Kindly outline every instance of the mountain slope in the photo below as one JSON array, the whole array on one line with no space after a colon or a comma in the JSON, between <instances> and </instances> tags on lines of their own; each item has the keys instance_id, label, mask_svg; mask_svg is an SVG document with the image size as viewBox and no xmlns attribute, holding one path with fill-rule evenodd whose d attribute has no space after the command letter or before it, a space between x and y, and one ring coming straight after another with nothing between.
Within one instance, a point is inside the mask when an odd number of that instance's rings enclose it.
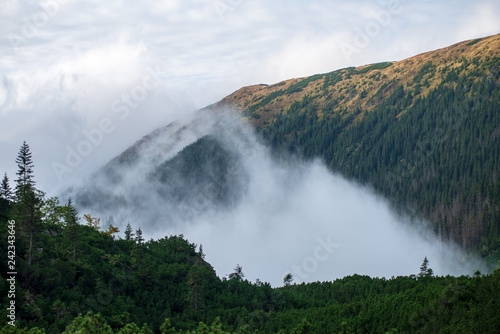
<instances>
[{"instance_id":1,"label":"mountain slope","mask_svg":"<svg viewBox=\"0 0 500 334\"><path fill-rule=\"evenodd\" d=\"M243 124L227 110L200 110L192 115L159 129L144 137L95 173L89 180L75 189L71 189L67 195L72 196L80 209L105 219L106 223L123 227L127 221L140 221L143 226L171 226L184 223L210 210L227 209L240 202L248 186L248 178L244 168L245 158L242 154L253 144L246 142L249 125ZM230 133L239 133L239 136L231 136Z\"/></svg>"},{"instance_id":2,"label":"mountain slope","mask_svg":"<svg viewBox=\"0 0 500 334\"><path fill-rule=\"evenodd\" d=\"M392 63L383 63L345 69L300 79L293 79L269 86L261 85L242 88L216 104L213 108L230 107L238 110L259 129L263 137L278 152L285 150L298 153L305 158L322 157L330 168L364 184L368 184L403 207L431 220L440 238L454 240L467 250L480 250L483 256L494 254L499 246L500 216L500 181L498 177L500 168L500 76L500 34L485 38L462 42L446 48Z\"/></svg>"},{"instance_id":3,"label":"mountain slope","mask_svg":"<svg viewBox=\"0 0 500 334\"><path fill-rule=\"evenodd\" d=\"M294 101L300 101L306 96L317 104L319 117L323 118L339 113L346 117L354 113L362 113L359 117L381 105L385 99L391 96L400 85L407 90L413 90L412 101L426 96L441 84L455 85L460 72L473 82L477 82L484 74L493 76L498 75L498 59L500 51L500 34L485 38L462 42L446 48L421 54L398 62L388 62L348 68L304 78L287 80L273 85L259 85L244 87L215 104L214 108L230 106L244 112L252 123L259 126L266 126L278 113L286 113ZM490 69L493 73L484 73Z\"/></svg>"},{"instance_id":4,"label":"mountain slope","mask_svg":"<svg viewBox=\"0 0 500 334\"><path fill-rule=\"evenodd\" d=\"M182 220L190 220L210 208L228 208L240 202L249 186L245 171L249 153L255 145L248 135L234 136L230 133L247 131L234 116L238 112L252 124L277 155L295 153L305 159L321 157L330 169L373 188L405 211L430 220L437 235L443 240L452 240L468 251L474 250L495 262L499 260L500 220L500 182L498 178L500 162L500 104L499 71L500 34L486 38L465 42L397 62L376 64L286 81L271 86L261 85L245 87L209 107L146 136L103 168L81 189L74 189L74 198L81 209L90 211L114 224L132 219L157 224L175 224Z\"/></svg>"}]
</instances>

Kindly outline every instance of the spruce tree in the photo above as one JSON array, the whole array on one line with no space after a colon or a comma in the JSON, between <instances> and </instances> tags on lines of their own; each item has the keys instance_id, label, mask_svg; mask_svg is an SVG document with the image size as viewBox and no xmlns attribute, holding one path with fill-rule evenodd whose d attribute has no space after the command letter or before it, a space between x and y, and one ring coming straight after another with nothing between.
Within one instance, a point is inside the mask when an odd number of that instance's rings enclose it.
<instances>
[{"instance_id":1,"label":"spruce tree","mask_svg":"<svg viewBox=\"0 0 500 334\"><path fill-rule=\"evenodd\" d=\"M429 266L429 262L427 258L428 257L425 257L422 264L420 268L420 271L418 275L420 277L428 276L432 276L433 275L433 271Z\"/></svg>"},{"instance_id":2,"label":"spruce tree","mask_svg":"<svg viewBox=\"0 0 500 334\"><path fill-rule=\"evenodd\" d=\"M202 244L200 244L199 249L199 255L201 259L205 259L206 254L204 253Z\"/></svg>"},{"instance_id":3,"label":"spruce tree","mask_svg":"<svg viewBox=\"0 0 500 334\"><path fill-rule=\"evenodd\" d=\"M42 217L43 193L39 191L35 188L35 182L33 178L33 169L34 165L32 161L32 155L27 143L24 141L16 159L19 168L16 174L18 178L16 181L16 202L13 209L13 216L19 225L22 233L29 245L28 250L28 264L32 264L32 258L33 248L41 228Z\"/></svg>"},{"instance_id":4,"label":"spruce tree","mask_svg":"<svg viewBox=\"0 0 500 334\"><path fill-rule=\"evenodd\" d=\"M135 233L135 240L136 244L131 253L131 260L132 268L136 271L137 275L143 279L145 279L150 276L151 273L147 263L145 262L144 255L144 250L142 246L144 241L143 234L140 227Z\"/></svg>"},{"instance_id":5,"label":"spruce tree","mask_svg":"<svg viewBox=\"0 0 500 334\"><path fill-rule=\"evenodd\" d=\"M15 173L18 177L16 181L16 196L19 197L26 193L29 189L34 190L35 182L33 178L33 171L34 165L32 159L32 154L30 150L29 145L24 141L19 151L18 156L15 161L18 166L18 171Z\"/></svg>"},{"instance_id":6,"label":"spruce tree","mask_svg":"<svg viewBox=\"0 0 500 334\"><path fill-rule=\"evenodd\" d=\"M71 242L72 246L73 260L76 261L76 252L77 244L79 237L79 223L78 212L74 206L73 207L72 198L70 197L66 206L65 219L66 224L65 229L65 233L69 241Z\"/></svg>"},{"instance_id":7,"label":"spruce tree","mask_svg":"<svg viewBox=\"0 0 500 334\"><path fill-rule=\"evenodd\" d=\"M28 264L32 265L32 255L35 244L41 229L42 218L43 216L41 209L43 204L42 197L43 195L39 192L35 192L33 189L27 188L22 191L19 194L13 208L13 217L19 226L22 237L25 238L28 244Z\"/></svg>"},{"instance_id":8,"label":"spruce tree","mask_svg":"<svg viewBox=\"0 0 500 334\"><path fill-rule=\"evenodd\" d=\"M125 236L125 240L130 241L131 241L134 235L134 234L131 227L130 223L128 223L124 232Z\"/></svg>"},{"instance_id":9,"label":"spruce tree","mask_svg":"<svg viewBox=\"0 0 500 334\"><path fill-rule=\"evenodd\" d=\"M240 281L244 278L245 275L244 274L242 270L242 265L241 267L238 263L237 265L234 269L234 272L230 274L229 275L229 279L235 278Z\"/></svg>"},{"instance_id":10,"label":"spruce tree","mask_svg":"<svg viewBox=\"0 0 500 334\"><path fill-rule=\"evenodd\" d=\"M204 296L202 291L203 277L202 272L202 268L197 265L193 265L190 270L187 277L187 285L189 286L188 299L191 306L194 310L200 310L203 306L203 300L202 302Z\"/></svg>"},{"instance_id":11,"label":"spruce tree","mask_svg":"<svg viewBox=\"0 0 500 334\"><path fill-rule=\"evenodd\" d=\"M145 239L141 236L143 235L141 228L140 227L137 231L136 229L136 235L135 239L138 246L141 246L144 240Z\"/></svg>"},{"instance_id":12,"label":"spruce tree","mask_svg":"<svg viewBox=\"0 0 500 334\"><path fill-rule=\"evenodd\" d=\"M7 173L6 172L0 186L0 198L4 199L9 202L11 202L13 199L13 195L12 190L10 186L9 179L7 175Z\"/></svg>"},{"instance_id":13,"label":"spruce tree","mask_svg":"<svg viewBox=\"0 0 500 334\"><path fill-rule=\"evenodd\" d=\"M294 279L292 274L290 273L288 273L284 276L283 281L284 285L286 286L290 286Z\"/></svg>"},{"instance_id":14,"label":"spruce tree","mask_svg":"<svg viewBox=\"0 0 500 334\"><path fill-rule=\"evenodd\" d=\"M0 186L0 223L8 220L10 216L11 206L13 198L12 192L7 175L6 173L4 177Z\"/></svg>"}]
</instances>

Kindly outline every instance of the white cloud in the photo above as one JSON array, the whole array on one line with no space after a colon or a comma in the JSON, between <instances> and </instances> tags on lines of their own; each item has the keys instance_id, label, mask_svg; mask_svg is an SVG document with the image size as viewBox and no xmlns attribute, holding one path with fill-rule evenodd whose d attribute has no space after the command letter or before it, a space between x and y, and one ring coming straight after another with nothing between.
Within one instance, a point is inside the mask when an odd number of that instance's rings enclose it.
<instances>
[{"instance_id":1,"label":"white cloud","mask_svg":"<svg viewBox=\"0 0 500 334\"><path fill-rule=\"evenodd\" d=\"M106 228L111 221L122 230L129 221L134 229L141 228L146 238L160 238L170 234L183 234L191 243L202 244L208 260L215 268L219 276L230 274L236 264L242 265L247 278L252 281L258 278L278 286L286 272L291 272L298 283L302 281L331 280L356 273L384 277L415 274L424 257L428 257L436 274L470 274L478 269L485 270L477 263L465 262L459 249L455 246L438 242L437 237L426 231L423 221L411 225L408 219L394 213L387 202L379 198L371 191L330 172L319 162L277 161L272 158L267 148L259 144L253 133L222 112L210 113L206 112L182 121L156 133L133 148L140 157L137 162L113 165L114 177L110 178L104 173L86 183L73 194L74 202L83 206L79 210L102 218ZM170 180L168 184L177 190L172 196L164 193L168 186L148 178L162 163L174 156L187 145L206 135L213 134L225 151L235 158L235 164L224 168L227 185L215 176L220 167L208 161L202 174L195 173L197 187L190 186L192 180ZM220 188L229 195L230 200L219 204ZM85 207L85 198L102 198ZM215 181L215 190L206 184ZM170 196L183 198L176 201ZM112 181L116 176L121 182Z\"/></svg>"},{"instance_id":2,"label":"white cloud","mask_svg":"<svg viewBox=\"0 0 500 334\"><path fill-rule=\"evenodd\" d=\"M498 18L498 14L500 13L500 3L497 1L485 1L477 4L476 8L471 8L470 12L462 16L463 24L457 30L456 35L460 38L464 38L461 36L466 36L470 39L481 37L487 34L491 34L491 35L500 33L500 26Z\"/></svg>"},{"instance_id":3,"label":"white cloud","mask_svg":"<svg viewBox=\"0 0 500 334\"><path fill-rule=\"evenodd\" d=\"M93 128L100 119L113 116L109 103L129 91L141 81L147 68L159 68L162 73L161 83L136 110L134 116L116 123L116 129L86 161L87 168L74 172L75 178L81 177L117 154L142 135L175 119L178 115L215 102L244 85L275 82L349 66L402 58L457 42L463 39L495 33L499 27L500 8L497 2L490 0L476 2L460 1L400 1L401 10L391 16L390 22L371 38L370 43L348 59L340 50L341 43L353 43L357 31L362 30L375 21L373 13L387 10L395 1L308 1L218 0L120 1L44 0L42 7L39 1L0 1L0 166L13 177L15 170L13 153L24 139L41 139L31 143L34 151L42 152L36 168L45 172L38 174L40 187L52 188L55 176L47 165L65 156L65 146L77 144L83 130ZM57 143L48 150L43 142Z\"/></svg>"}]
</instances>

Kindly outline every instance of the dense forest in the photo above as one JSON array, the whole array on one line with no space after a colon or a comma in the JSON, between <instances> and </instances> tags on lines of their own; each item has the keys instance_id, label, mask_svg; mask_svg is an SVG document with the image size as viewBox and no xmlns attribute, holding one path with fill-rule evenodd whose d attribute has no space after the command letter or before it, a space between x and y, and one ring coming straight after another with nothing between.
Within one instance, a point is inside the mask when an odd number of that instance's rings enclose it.
<instances>
[{"instance_id":1,"label":"dense forest","mask_svg":"<svg viewBox=\"0 0 500 334\"><path fill-rule=\"evenodd\" d=\"M265 141L273 147L277 155L292 152L304 158L321 157L330 168L347 178L372 187L386 198L390 198L400 209L432 221L434 232L443 240L453 240L466 251L479 254L497 267L500 262L500 102L500 34L459 44L394 63L381 63L358 68L349 68L301 79L295 79L269 86L262 85L244 88L221 101L216 107L229 106L236 107L254 123Z\"/></svg>"},{"instance_id":2,"label":"dense forest","mask_svg":"<svg viewBox=\"0 0 500 334\"><path fill-rule=\"evenodd\" d=\"M99 218L78 213L70 199L62 205L57 197L48 197L36 187L33 162L28 144L23 143L16 161L18 169L14 190L5 174L0 189L0 225L2 316L6 324L0 329L1 333L279 333L455 333L496 333L500 325L500 269L486 276L478 272L472 277L435 277L431 269L432 259L425 259L420 268L415 268L416 275L405 277L377 278L355 275L329 282L293 284L293 276L287 275L283 278L284 286L276 288L262 281L251 282L245 279L244 270L239 264L227 277L219 278L205 258L202 247L191 243L182 236L171 235L157 240L144 240L141 229L128 225L119 238L119 230L113 226L103 229ZM15 302L15 314L8 308ZM6 274L15 270L16 274Z\"/></svg>"}]
</instances>

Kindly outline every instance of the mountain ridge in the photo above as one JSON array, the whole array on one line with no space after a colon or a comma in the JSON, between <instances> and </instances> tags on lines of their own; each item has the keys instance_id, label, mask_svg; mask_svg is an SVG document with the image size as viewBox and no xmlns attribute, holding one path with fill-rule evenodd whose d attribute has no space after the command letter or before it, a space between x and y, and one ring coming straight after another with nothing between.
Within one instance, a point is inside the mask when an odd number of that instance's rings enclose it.
<instances>
[{"instance_id":1,"label":"mountain ridge","mask_svg":"<svg viewBox=\"0 0 500 334\"><path fill-rule=\"evenodd\" d=\"M425 52L399 61L378 63L340 69L332 72L299 78L295 78L268 85L259 84L243 87L214 104L212 108L230 107L239 110L253 124L257 126L266 126L271 116L278 112L285 112L282 107L290 105L290 101L299 100L308 94L313 98L318 95L320 87L324 89L328 86L328 98L338 104L337 108L331 105L333 112L342 112L341 107L345 109L348 114L353 113L356 108L362 108L371 111L393 92L400 83L413 88L425 78L429 82L418 87L421 91L415 98L428 95L444 78L436 76L429 76L429 69L439 64L436 70L447 68L453 69L462 65L457 53L464 57L464 50L469 49L465 54L470 62L489 57L498 57L500 50L500 34L490 36L461 42L437 50ZM369 78L355 75L371 72ZM327 99L322 99L319 103L328 104ZM285 94L290 95L290 99L282 99ZM386 86L382 88L384 82L391 82ZM350 94L342 94L344 90ZM438 62L445 59L446 63ZM340 84L339 89L334 88Z\"/></svg>"}]
</instances>

